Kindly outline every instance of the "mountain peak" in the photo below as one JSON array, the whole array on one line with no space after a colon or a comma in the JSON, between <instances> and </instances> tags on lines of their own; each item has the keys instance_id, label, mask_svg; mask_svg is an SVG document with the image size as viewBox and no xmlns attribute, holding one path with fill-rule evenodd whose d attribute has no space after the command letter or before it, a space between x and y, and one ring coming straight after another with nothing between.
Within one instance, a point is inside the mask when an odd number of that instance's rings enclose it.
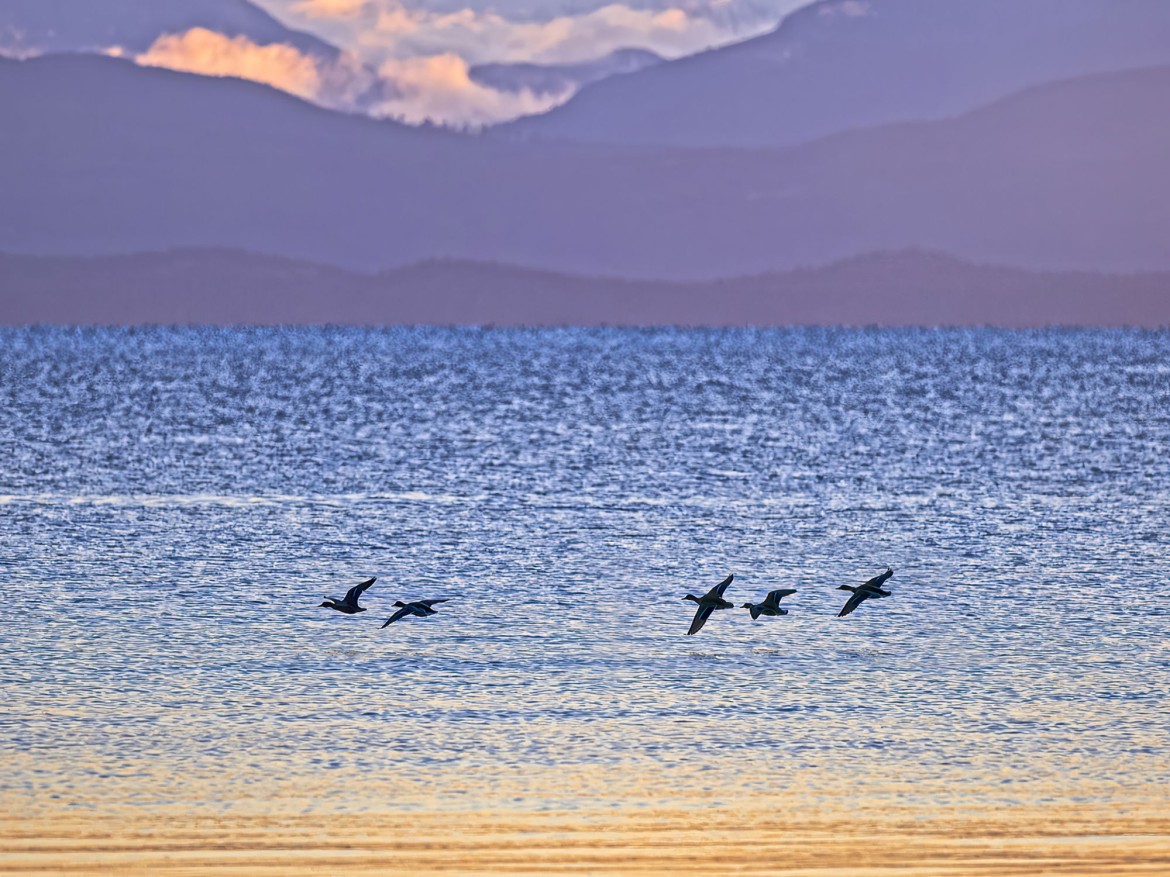
<instances>
[{"instance_id":1,"label":"mountain peak","mask_svg":"<svg viewBox=\"0 0 1170 877\"><path fill-rule=\"evenodd\" d=\"M4 0L0 15L0 52L14 55L96 52L118 49L131 56L145 52L162 36L202 28L230 37L245 37L257 45L286 44L312 57L335 61L341 51L318 37L288 28L267 12L248 0L47 0Z\"/></svg>"},{"instance_id":2,"label":"mountain peak","mask_svg":"<svg viewBox=\"0 0 1170 877\"><path fill-rule=\"evenodd\" d=\"M1033 84L1094 73L1170 63L1170 3L1158 0L988 0L943 3L938 0L823 0L794 12L769 34L586 87L564 106L499 127L508 137L646 146L694 147L794 145L840 131L911 119L931 119L952 116Z\"/></svg>"}]
</instances>

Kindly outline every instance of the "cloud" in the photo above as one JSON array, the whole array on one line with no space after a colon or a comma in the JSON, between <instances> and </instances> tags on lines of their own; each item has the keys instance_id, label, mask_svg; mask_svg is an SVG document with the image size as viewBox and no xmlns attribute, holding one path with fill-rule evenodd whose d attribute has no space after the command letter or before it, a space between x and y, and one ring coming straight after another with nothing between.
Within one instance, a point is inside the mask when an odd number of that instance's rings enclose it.
<instances>
[{"instance_id":1,"label":"cloud","mask_svg":"<svg viewBox=\"0 0 1170 877\"><path fill-rule=\"evenodd\" d=\"M299 0L292 8L294 12L311 19L350 19L360 17L367 4L367 0Z\"/></svg>"},{"instance_id":2,"label":"cloud","mask_svg":"<svg viewBox=\"0 0 1170 877\"><path fill-rule=\"evenodd\" d=\"M0 21L0 58L16 60L24 60L37 57L41 54L40 50L34 46L27 45L25 33L11 25L5 25Z\"/></svg>"},{"instance_id":3,"label":"cloud","mask_svg":"<svg viewBox=\"0 0 1170 877\"><path fill-rule=\"evenodd\" d=\"M819 14L823 17L829 17L839 15L851 18L864 17L870 13L870 8L868 0L843 0L839 3L834 5L827 5L821 8Z\"/></svg>"},{"instance_id":4,"label":"cloud","mask_svg":"<svg viewBox=\"0 0 1170 877\"><path fill-rule=\"evenodd\" d=\"M136 62L206 75L239 77L261 82L330 108L388 116L410 122L431 121L450 125L477 127L551 109L573 96L572 86L554 94L499 90L470 78L469 65L490 62L522 62L568 64L593 61L623 48L645 48L667 57L678 57L760 32L775 26L778 5L787 10L806 4L804 0L748 0L630 0L640 6L614 2L586 7L587 11L541 18L511 19L489 6L472 7L481 0L451 0L442 12L423 0L267 0L268 5L282 7L287 15L301 18L348 50L337 60L308 56L289 44L257 44L244 37L229 37L201 27L159 38ZM850 10L862 0L843 0Z\"/></svg>"},{"instance_id":5,"label":"cloud","mask_svg":"<svg viewBox=\"0 0 1170 877\"><path fill-rule=\"evenodd\" d=\"M355 50L366 60L377 64L387 59L457 54L470 64L492 62L573 63L594 60L621 48L646 48L668 57L676 57L758 33L775 25L775 12L728 0L676 0L660 9L613 3L575 14L558 14L542 19L511 19L493 9L463 7L442 12L397 0L300 0L288 10L308 20L334 40ZM782 0L797 6L802 0Z\"/></svg>"},{"instance_id":6,"label":"cloud","mask_svg":"<svg viewBox=\"0 0 1170 877\"><path fill-rule=\"evenodd\" d=\"M442 15L395 6L381 8L372 28L358 36L363 52L380 49L395 57L453 51L469 62L504 61L527 61L541 63L570 63L596 59L620 48L646 48L668 57L688 54L731 39L734 35L711 19L694 15L677 8L655 11L612 4L582 15L557 17L544 21L512 21L492 12L476 12L470 9Z\"/></svg>"},{"instance_id":7,"label":"cloud","mask_svg":"<svg viewBox=\"0 0 1170 877\"><path fill-rule=\"evenodd\" d=\"M288 44L257 44L243 36L230 37L204 28L194 28L183 33L161 36L147 51L134 58L139 65L160 67L209 76L236 77L266 84L329 108L350 111L365 111L380 98L380 86L375 75L352 55L344 54L334 62L315 58Z\"/></svg>"},{"instance_id":8,"label":"cloud","mask_svg":"<svg viewBox=\"0 0 1170 877\"><path fill-rule=\"evenodd\" d=\"M194 28L181 34L171 34L160 37L147 51L136 58L138 64L214 76L237 77L267 84L306 99L319 100L322 90L322 78L317 62L294 47L282 44L258 45L243 36L231 38L205 28Z\"/></svg>"},{"instance_id":9,"label":"cloud","mask_svg":"<svg viewBox=\"0 0 1170 877\"><path fill-rule=\"evenodd\" d=\"M210 76L236 77L260 82L329 108L358 112L414 123L427 121L458 127L478 127L549 109L569 97L571 92L538 96L528 90L506 93L472 81L466 61L451 53L384 61L375 72L348 55L335 62L308 56L289 44L259 45L242 36L230 37L200 27L178 34L163 36L135 59L136 63Z\"/></svg>"},{"instance_id":10,"label":"cloud","mask_svg":"<svg viewBox=\"0 0 1170 877\"><path fill-rule=\"evenodd\" d=\"M26 60L38 57L42 54L39 50L27 48L15 45L8 45L0 44L0 58L11 60Z\"/></svg>"},{"instance_id":11,"label":"cloud","mask_svg":"<svg viewBox=\"0 0 1170 877\"><path fill-rule=\"evenodd\" d=\"M468 64L458 55L448 53L433 56L386 60L379 68L379 74L389 96L374 112L410 123L431 122L456 126L478 127L524 115L546 111L569 97L568 93L538 96L528 90L517 92L502 92L475 82L470 78Z\"/></svg>"}]
</instances>

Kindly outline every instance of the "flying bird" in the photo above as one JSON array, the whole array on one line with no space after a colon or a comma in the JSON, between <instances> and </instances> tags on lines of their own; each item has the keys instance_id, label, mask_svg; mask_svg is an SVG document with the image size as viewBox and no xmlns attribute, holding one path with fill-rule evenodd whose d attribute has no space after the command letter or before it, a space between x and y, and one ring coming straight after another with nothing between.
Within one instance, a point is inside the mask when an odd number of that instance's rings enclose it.
<instances>
[{"instance_id":1,"label":"flying bird","mask_svg":"<svg viewBox=\"0 0 1170 877\"><path fill-rule=\"evenodd\" d=\"M386 620L381 627L383 628L407 616L427 617L438 613L432 607L436 604L449 601L445 599L434 599L422 600L405 603L401 600L397 601L392 605L401 608Z\"/></svg>"},{"instance_id":2,"label":"flying bird","mask_svg":"<svg viewBox=\"0 0 1170 877\"><path fill-rule=\"evenodd\" d=\"M342 601L332 597L326 597L325 601L317 608L330 608L345 614L355 614L366 611L365 607L358 606L358 601L362 594L375 583L376 578L370 578L349 589Z\"/></svg>"},{"instance_id":3,"label":"flying bird","mask_svg":"<svg viewBox=\"0 0 1170 877\"><path fill-rule=\"evenodd\" d=\"M796 589L778 589L769 592L764 600L759 603L744 603L741 608L748 608L754 621L761 615L772 617L789 614L787 610L780 608L779 603L786 596L797 593Z\"/></svg>"},{"instance_id":4,"label":"flying bird","mask_svg":"<svg viewBox=\"0 0 1170 877\"><path fill-rule=\"evenodd\" d=\"M892 592L882 589L881 585L894 574L893 568L888 568L885 572L860 586L841 585L837 589L851 591L852 595L837 616L843 617L848 615L852 612L866 600L873 598L881 598L891 596Z\"/></svg>"},{"instance_id":5,"label":"flying bird","mask_svg":"<svg viewBox=\"0 0 1170 877\"><path fill-rule=\"evenodd\" d=\"M682 599L694 602L699 605L687 635L693 635L700 630L714 611L719 610L734 608L734 604L724 599L723 595L735 576L730 574L726 579L714 587L701 598L688 594Z\"/></svg>"}]
</instances>

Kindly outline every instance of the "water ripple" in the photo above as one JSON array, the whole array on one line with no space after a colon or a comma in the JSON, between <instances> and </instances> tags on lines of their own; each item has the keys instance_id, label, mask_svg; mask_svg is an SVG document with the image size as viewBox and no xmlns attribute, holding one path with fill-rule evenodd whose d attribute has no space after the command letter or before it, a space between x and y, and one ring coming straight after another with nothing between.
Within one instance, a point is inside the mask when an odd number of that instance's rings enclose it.
<instances>
[{"instance_id":1,"label":"water ripple","mask_svg":"<svg viewBox=\"0 0 1170 877\"><path fill-rule=\"evenodd\" d=\"M544 807L642 794L658 801L694 788L732 797L777 783L875 792L915 781L922 795L1051 796L1054 783L1080 797L1165 786L1170 655L1165 559L1170 542L1170 334L1137 332L850 331L80 330L0 330L0 566L7 588L0 642L0 795L9 803L221 801L310 794L349 809L536 800ZM680 598L731 573L736 603L791 586L790 616L753 623L744 611L718 613L695 639L684 637L693 607ZM841 584L861 581L892 564L894 595L840 621ZM371 574L380 577L358 618L316 609L318 601ZM450 596L437 616L378 629L397 597Z\"/></svg>"}]
</instances>

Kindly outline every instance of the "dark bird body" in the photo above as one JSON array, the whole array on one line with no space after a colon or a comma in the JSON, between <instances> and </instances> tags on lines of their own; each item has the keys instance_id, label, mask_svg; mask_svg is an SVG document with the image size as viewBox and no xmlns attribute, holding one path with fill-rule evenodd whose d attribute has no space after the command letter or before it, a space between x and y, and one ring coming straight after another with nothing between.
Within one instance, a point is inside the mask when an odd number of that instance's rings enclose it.
<instances>
[{"instance_id":1,"label":"dark bird body","mask_svg":"<svg viewBox=\"0 0 1170 877\"><path fill-rule=\"evenodd\" d=\"M839 613L838 617L844 617L851 613L867 599L892 596L892 592L880 588L895 572L889 567L885 572L860 586L843 585L838 587L839 590L851 591L852 595Z\"/></svg>"},{"instance_id":2,"label":"dark bird body","mask_svg":"<svg viewBox=\"0 0 1170 877\"><path fill-rule=\"evenodd\" d=\"M797 593L796 589L778 589L769 592L764 600L759 603L744 603L741 608L748 608L754 621L761 615L771 617L781 616L788 614L787 610L780 608L779 603L786 596Z\"/></svg>"},{"instance_id":3,"label":"dark bird body","mask_svg":"<svg viewBox=\"0 0 1170 877\"><path fill-rule=\"evenodd\" d=\"M437 603L447 602L446 598L422 600L405 603L399 599L393 605L401 608L386 620L381 627L383 628L407 616L427 617L438 613L432 607Z\"/></svg>"},{"instance_id":4,"label":"dark bird body","mask_svg":"<svg viewBox=\"0 0 1170 877\"><path fill-rule=\"evenodd\" d=\"M356 614L367 610L358 605L358 600L365 591L374 584L377 578L371 578L351 588L342 600L331 597L326 597L324 602L317 608L330 608L345 614Z\"/></svg>"},{"instance_id":5,"label":"dark bird body","mask_svg":"<svg viewBox=\"0 0 1170 877\"><path fill-rule=\"evenodd\" d=\"M724 599L723 595L735 576L730 574L724 581L717 585L701 598L688 593L683 599L694 602L699 605L687 634L691 636L700 630L714 611L719 610L734 608L734 604Z\"/></svg>"}]
</instances>

